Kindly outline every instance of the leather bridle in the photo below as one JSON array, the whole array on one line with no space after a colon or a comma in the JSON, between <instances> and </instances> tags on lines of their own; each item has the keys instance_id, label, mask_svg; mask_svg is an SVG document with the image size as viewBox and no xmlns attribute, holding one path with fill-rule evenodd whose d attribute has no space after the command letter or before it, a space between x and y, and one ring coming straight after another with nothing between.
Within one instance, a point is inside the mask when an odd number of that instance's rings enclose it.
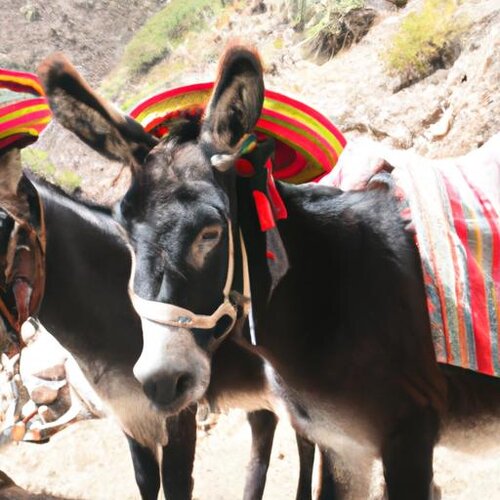
<instances>
[{"instance_id":1,"label":"leather bridle","mask_svg":"<svg viewBox=\"0 0 500 500\"><path fill-rule=\"evenodd\" d=\"M11 231L0 271L2 271L0 293L0 314L17 335L18 342L21 348L24 344L19 334L21 326L27 318L37 313L42 300L45 286L45 264L46 232L42 202L38 194L29 181L25 177L22 181L28 183L36 195L31 196L38 205L39 220L33 221L27 221L17 215L8 207L4 203L0 203L0 209L13 220L13 227ZM7 296L11 292L14 299L14 304L6 302Z\"/></svg>"},{"instance_id":2,"label":"leather bridle","mask_svg":"<svg viewBox=\"0 0 500 500\"><path fill-rule=\"evenodd\" d=\"M131 273L129 283L129 294L134 308L140 317L156 323L177 328L210 330L216 327L220 320L224 317L228 317L230 321L222 334L218 335L218 339L224 336L233 328L241 309L240 316L248 314L250 299L250 291L248 263L243 237L240 232L241 258L242 262L241 269L243 281L243 290L240 292L233 289L235 274L235 262L234 239L231 222L228 218L228 265L225 284L223 290L223 301L211 315L198 314L188 309L172 304L145 299L136 294L134 290L134 280L136 264L134 249L129 244L132 260Z\"/></svg>"}]
</instances>

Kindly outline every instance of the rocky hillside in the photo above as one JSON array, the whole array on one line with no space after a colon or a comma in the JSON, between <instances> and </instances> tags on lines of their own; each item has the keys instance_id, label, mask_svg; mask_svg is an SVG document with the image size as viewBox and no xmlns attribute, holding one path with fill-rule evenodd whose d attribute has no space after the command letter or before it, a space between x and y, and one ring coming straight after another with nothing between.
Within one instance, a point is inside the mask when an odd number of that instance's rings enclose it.
<instances>
[{"instance_id":1,"label":"rocky hillside","mask_svg":"<svg viewBox=\"0 0 500 500\"><path fill-rule=\"evenodd\" d=\"M291 1L224 2L229 5L202 10L195 29L176 32L179 42L169 45L139 71L130 72L126 45L140 35L139 27L169 3L152 0L83 0L44 2L37 0L0 0L5 17L2 22L0 64L33 70L42 57L55 49L66 51L93 85L101 85L101 90L124 109L151 92L181 84L213 79L217 59L226 41L236 37L250 40L259 48L266 66L266 83L270 87L295 96L322 111L349 137L367 135L397 148L412 149L425 156L440 157L461 154L480 145L500 129L500 13L497 0L464 0L458 6L455 17L462 25L451 56L440 62L428 76L413 83L404 83L400 75L388 76L383 60L394 35L411 12L422 10L425 0L410 0L404 8L397 8L393 2L382 0L366 0L363 5L371 10L367 34L349 48L341 50L332 60L318 62L306 49L312 29L297 30L297 20L290 8ZM55 127L51 127L37 146L50 150L51 163L76 172L81 179L81 188L88 196L109 202L118 195L127 183L126 174L110 189L120 167L102 160ZM310 16L309 25L314 24L325 1L308 1L317 11Z\"/></svg>"},{"instance_id":2,"label":"rocky hillside","mask_svg":"<svg viewBox=\"0 0 500 500\"><path fill-rule=\"evenodd\" d=\"M122 53L125 46L133 36L135 31L152 15L165 4L166 0L54 0L48 2L40 0L0 0L1 22L0 41L0 66L29 71L34 71L41 60L52 51L61 50L68 54L76 64L82 68L87 79L93 84L97 84L115 65Z\"/></svg>"}]
</instances>

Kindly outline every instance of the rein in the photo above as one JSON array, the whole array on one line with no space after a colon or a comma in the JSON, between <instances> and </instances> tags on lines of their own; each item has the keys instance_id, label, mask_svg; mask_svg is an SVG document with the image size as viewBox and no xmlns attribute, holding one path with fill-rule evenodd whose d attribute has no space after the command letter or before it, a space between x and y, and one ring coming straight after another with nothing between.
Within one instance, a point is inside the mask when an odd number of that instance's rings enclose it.
<instances>
[{"instance_id":1,"label":"rein","mask_svg":"<svg viewBox=\"0 0 500 500\"><path fill-rule=\"evenodd\" d=\"M242 257L242 268L243 288L242 293L232 289L235 277L234 239L231 222L228 218L228 266L225 285L223 291L223 300L220 306L210 315L202 315L181 307L172 304L144 299L134 292L134 280L136 264L135 255L132 247L128 245L131 254L132 262L129 284L129 294L134 308L140 317L156 323L177 328L210 330L214 328L224 316L230 317L230 323L218 338L227 334L233 327L238 317L238 309L242 308L244 317L248 314L250 298L250 290L248 266L246 251L241 233L240 234L240 241Z\"/></svg>"}]
</instances>

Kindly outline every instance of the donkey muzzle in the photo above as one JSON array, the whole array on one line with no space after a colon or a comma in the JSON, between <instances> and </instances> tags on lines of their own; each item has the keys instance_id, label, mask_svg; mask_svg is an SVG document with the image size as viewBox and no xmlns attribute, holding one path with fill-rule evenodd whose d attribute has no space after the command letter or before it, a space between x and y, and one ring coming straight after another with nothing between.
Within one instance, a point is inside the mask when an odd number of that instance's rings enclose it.
<instances>
[{"instance_id":1,"label":"donkey muzzle","mask_svg":"<svg viewBox=\"0 0 500 500\"><path fill-rule=\"evenodd\" d=\"M192 403L198 401L204 394L208 386L210 378L210 362L207 354L197 344L190 330L158 323L145 318L141 318L143 333L143 349L139 358L134 367L134 375L141 384L146 395L156 408L169 413L175 413Z\"/></svg>"}]
</instances>

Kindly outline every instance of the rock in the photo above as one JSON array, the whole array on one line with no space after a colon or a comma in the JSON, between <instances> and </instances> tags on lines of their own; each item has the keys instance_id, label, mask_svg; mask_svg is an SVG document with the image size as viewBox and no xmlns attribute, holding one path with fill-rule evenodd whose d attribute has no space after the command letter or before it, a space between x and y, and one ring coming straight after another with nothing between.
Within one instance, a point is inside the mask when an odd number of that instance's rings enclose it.
<instances>
[{"instance_id":1,"label":"rock","mask_svg":"<svg viewBox=\"0 0 500 500\"><path fill-rule=\"evenodd\" d=\"M61 380L65 378L64 364L67 358L67 352L53 337L43 330L38 330L35 334L31 336L28 346L22 350L20 365L20 373L24 382L27 383L31 377L37 377L48 380Z\"/></svg>"},{"instance_id":2,"label":"rock","mask_svg":"<svg viewBox=\"0 0 500 500\"><path fill-rule=\"evenodd\" d=\"M0 357L0 362L2 369L2 371L5 371L7 377L9 378L13 376L15 372L15 368L18 361L20 357L20 353L16 354L10 358L4 353L2 353Z\"/></svg>"},{"instance_id":3,"label":"rock","mask_svg":"<svg viewBox=\"0 0 500 500\"><path fill-rule=\"evenodd\" d=\"M432 141L440 139L444 137L449 131L452 125L453 116L453 109L450 107L444 112L439 120L435 123L429 127L428 131L425 132L427 138Z\"/></svg>"},{"instance_id":4,"label":"rock","mask_svg":"<svg viewBox=\"0 0 500 500\"><path fill-rule=\"evenodd\" d=\"M396 5L395 0L366 0L364 6L368 8L376 9L378 11L395 11L398 6Z\"/></svg>"},{"instance_id":5,"label":"rock","mask_svg":"<svg viewBox=\"0 0 500 500\"><path fill-rule=\"evenodd\" d=\"M37 407L36 403L32 400L30 400L26 403L25 403L21 411L21 414L23 418L33 415L37 411Z\"/></svg>"},{"instance_id":6,"label":"rock","mask_svg":"<svg viewBox=\"0 0 500 500\"><path fill-rule=\"evenodd\" d=\"M34 339L37 332L37 323L31 318L27 318L29 319L22 324L20 334L23 341L27 346Z\"/></svg>"},{"instance_id":7,"label":"rock","mask_svg":"<svg viewBox=\"0 0 500 500\"><path fill-rule=\"evenodd\" d=\"M95 6L95 0L77 0L75 3L76 6L80 8L88 10L92 10Z\"/></svg>"},{"instance_id":8,"label":"rock","mask_svg":"<svg viewBox=\"0 0 500 500\"><path fill-rule=\"evenodd\" d=\"M39 11L37 7L30 4L28 4L22 7L21 6L20 13L25 17L28 22L32 22L37 21L41 19L41 16Z\"/></svg>"},{"instance_id":9,"label":"rock","mask_svg":"<svg viewBox=\"0 0 500 500\"><path fill-rule=\"evenodd\" d=\"M249 7L251 16L252 15L258 14L262 14L267 11L267 7L264 1L262 0L255 0Z\"/></svg>"},{"instance_id":10,"label":"rock","mask_svg":"<svg viewBox=\"0 0 500 500\"><path fill-rule=\"evenodd\" d=\"M389 2L393 4L398 8L401 8L406 6L408 2L408 0L386 0Z\"/></svg>"},{"instance_id":11,"label":"rock","mask_svg":"<svg viewBox=\"0 0 500 500\"><path fill-rule=\"evenodd\" d=\"M50 408L47 406L43 405L38 408L38 413L44 421L48 423L51 422L56 421L59 417L59 415Z\"/></svg>"},{"instance_id":12,"label":"rock","mask_svg":"<svg viewBox=\"0 0 500 500\"><path fill-rule=\"evenodd\" d=\"M24 423L22 422L18 422L13 426L12 433L12 439L15 441L21 441L24 437L26 433L26 427Z\"/></svg>"}]
</instances>

